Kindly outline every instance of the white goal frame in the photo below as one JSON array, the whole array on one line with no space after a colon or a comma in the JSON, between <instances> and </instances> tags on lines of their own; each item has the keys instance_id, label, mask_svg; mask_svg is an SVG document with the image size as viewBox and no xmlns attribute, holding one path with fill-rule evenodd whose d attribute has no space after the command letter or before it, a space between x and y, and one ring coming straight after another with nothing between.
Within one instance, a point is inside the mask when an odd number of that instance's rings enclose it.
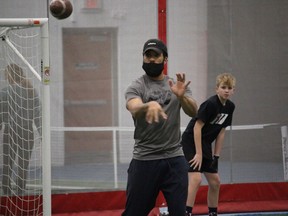
<instances>
[{"instance_id":1,"label":"white goal frame","mask_svg":"<svg viewBox=\"0 0 288 216\"><path fill-rule=\"evenodd\" d=\"M10 18L6 19L0 19L0 27L6 27L8 29L12 27L18 28L25 27L40 27L41 39L41 51L41 77L23 56L18 51L9 40L4 40L16 54L31 70L36 77L41 83L42 95L43 99L42 114L42 166L43 174L42 172L43 195L43 216L51 216L51 153L50 120L50 84L49 43L49 27L48 18ZM0 32L1 36L5 29Z\"/></svg>"}]
</instances>

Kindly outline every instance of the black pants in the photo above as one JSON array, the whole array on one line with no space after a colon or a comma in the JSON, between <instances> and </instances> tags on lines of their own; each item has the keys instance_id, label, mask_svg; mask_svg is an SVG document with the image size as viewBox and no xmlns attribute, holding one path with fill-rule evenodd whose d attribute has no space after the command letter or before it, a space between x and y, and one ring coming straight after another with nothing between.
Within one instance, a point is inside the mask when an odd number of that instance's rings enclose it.
<instances>
[{"instance_id":1,"label":"black pants","mask_svg":"<svg viewBox=\"0 0 288 216\"><path fill-rule=\"evenodd\" d=\"M132 159L128 171L127 198L125 210L122 215L125 216L147 216L154 207L159 191L162 191L168 206L169 216L185 216L185 212L188 189L188 170L189 166L184 156L180 156L172 158L157 160L143 161Z\"/></svg>"}]
</instances>

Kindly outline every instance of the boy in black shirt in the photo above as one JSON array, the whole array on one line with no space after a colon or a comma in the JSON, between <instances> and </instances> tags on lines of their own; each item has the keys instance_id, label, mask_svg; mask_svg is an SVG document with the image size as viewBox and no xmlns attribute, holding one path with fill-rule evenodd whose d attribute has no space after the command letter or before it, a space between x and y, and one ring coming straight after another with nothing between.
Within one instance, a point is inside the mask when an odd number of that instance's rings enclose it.
<instances>
[{"instance_id":1,"label":"boy in black shirt","mask_svg":"<svg viewBox=\"0 0 288 216\"><path fill-rule=\"evenodd\" d=\"M234 103L228 99L234 92L236 80L230 73L224 73L217 76L216 83L216 95L211 97L201 104L196 117L191 120L182 136L182 145L185 156L190 165L189 174L189 181L188 196L186 204L186 215L191 216L197 192L202 180L201 173L204 173L209 186L207 198L209 211L209 216L216 216L217 212L220 186L220 178L218 174L218 161L224 138L226 127L232 124L232 118L235 107ZM216 142L212 152L212 142Z\"/></svg>"}]
</instances>

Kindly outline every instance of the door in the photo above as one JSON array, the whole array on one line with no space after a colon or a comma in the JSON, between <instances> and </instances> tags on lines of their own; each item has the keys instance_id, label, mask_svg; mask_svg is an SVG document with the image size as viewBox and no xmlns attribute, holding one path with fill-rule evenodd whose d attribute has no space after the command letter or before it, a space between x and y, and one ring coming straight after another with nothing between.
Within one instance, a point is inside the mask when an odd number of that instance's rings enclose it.
<instances>
[{"instance_id":1,"label":"door","mask_svg":"<svg viewBox=\"0 0 288 216\"><path fill-rule=\"evenodd\" d=\"M63 45L64 75L63 79L64 87L64 119L65 127L72 127L76 130L65 132L65 163L68 164L90 163L111 161L113 156L112 147L112 132L90 131L91 127L102 127L114 125L113 118L113 109L112 105L113 97L112 85L113 81L113 75L112 68L116 68L113 65L113 47L114 33L113 29L83 28L65 28L63 31ZM78 130L84 127L84 132Z\"/></svg>"}]
</instances>

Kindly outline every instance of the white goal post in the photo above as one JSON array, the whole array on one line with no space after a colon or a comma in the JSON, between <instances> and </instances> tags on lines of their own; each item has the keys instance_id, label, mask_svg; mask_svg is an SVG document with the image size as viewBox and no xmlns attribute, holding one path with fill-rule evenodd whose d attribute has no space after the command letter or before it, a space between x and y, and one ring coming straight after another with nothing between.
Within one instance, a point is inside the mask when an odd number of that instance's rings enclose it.
<instances>
[{"instance_id":1,"label":"white goal post","mask_svg":"<svg viewBox=\"0 0 288 216\"><path fill-rule=\"evenodd\" d=\"M0 140L0 178L2 192L0 189L0 215L36 215L51 216L51 159L50 126L50 85L49 42L49 27L48 18L13 18L9 19L0 19L0 79L1 83L0 104L0 129L1 133ZM28 143L33 148L24 151L22 147ZM33 122L33 128L23 123L23 121ZM5 92L1 90L3 86L6 87ZM9 155L5 149L9 151L13 156ZM28 163L25 155L29 155ZM9 165L4 164L10 159ZM19 147L11 147L11 143L14 145ZM11 76L10 70L15 74ZM31 133L33 138L29 141ZM28 95L25 100L23 95ZM33 92L33 98L29 93ZM36 115L38 109L40 114ZM30 127L31 131L26 130ZM10 158L14 158L12 162ZM7 168L8 171L3 171Z\"/></svg>"}]
</instances>

